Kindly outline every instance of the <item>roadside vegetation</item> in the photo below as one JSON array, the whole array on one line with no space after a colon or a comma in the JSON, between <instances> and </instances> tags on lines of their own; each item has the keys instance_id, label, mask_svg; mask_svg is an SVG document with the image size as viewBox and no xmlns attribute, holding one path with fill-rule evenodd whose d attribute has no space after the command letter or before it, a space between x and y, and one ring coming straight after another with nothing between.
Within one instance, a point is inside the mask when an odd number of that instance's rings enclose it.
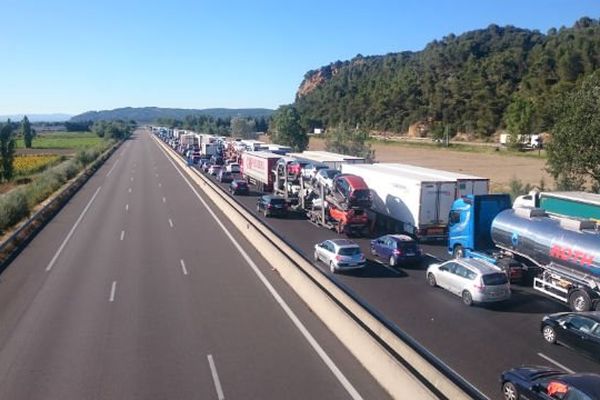
<instances>
[{"instance_id":1,"label":"roadside vegetation","mask_svg":"<svg viewBox=\"0 0 600 400\"><path fill-rule=\"evenodd\" d=\"M92 132L57 132L37 135L28 130L28 121L25 117L20 126L10 121L0 125L0 206L0 234L5 232L31 213L40 204L95 160L118 140L127 139L136 125L120 121L114 122L98 122L89 126ZM25 149L44 149L43 154L20 154ZM53 154L53 150L62 152ZM64 150L71 150L64 155Z\"/></svg>"}]
</instances>

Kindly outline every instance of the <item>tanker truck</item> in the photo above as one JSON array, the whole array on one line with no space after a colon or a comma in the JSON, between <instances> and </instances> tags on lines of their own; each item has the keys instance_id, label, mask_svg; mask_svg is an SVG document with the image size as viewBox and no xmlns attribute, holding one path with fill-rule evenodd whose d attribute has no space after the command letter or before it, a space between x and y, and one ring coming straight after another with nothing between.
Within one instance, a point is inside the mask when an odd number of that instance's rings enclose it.
<instances>
[{"instance_id":1,"label":"tanker truck","mask_svg":"<svg viewBox=\"0 0 600 400\"><path fill-rule=\"evenodd\" d=\"M449 217L449 230L448 251L456 257L466 257L481 258L497 263L512 259L533 264L536 272L533 278L533 288L553 298L569 305L573 311L600 310L600 235L594 221L551 217L541 208L512 208L509 195L503 194L491 194L489 195L469 195L455 201L452 206Z\"/></svg>"}]
</instances>

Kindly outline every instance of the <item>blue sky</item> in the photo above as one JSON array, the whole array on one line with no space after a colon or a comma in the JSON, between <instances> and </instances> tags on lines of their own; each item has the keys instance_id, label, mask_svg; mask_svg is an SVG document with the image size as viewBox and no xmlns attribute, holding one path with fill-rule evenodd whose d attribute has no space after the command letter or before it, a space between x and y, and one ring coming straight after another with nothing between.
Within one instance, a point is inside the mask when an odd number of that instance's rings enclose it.
<instances>
[{"instance_id":1,"label":"blue sky","mask_svg":"<svg viewBox=\"0 0 600 400\"><path fill-rule=\"evenodd\" d=\"M346 60L358 54L371 55L408 50L420 50L430 41L447 35L485 27L492 23L535 29L545 32L551 27L570 26L581 16L600 17L600 2L595 0L471 0L369 1L339 0L290 2L280 1L105 0L96 1L52 0L0 0L3 22L0 37L0 114L64 112L74 114L90 110L109 109L126 106L151 106L193 108L226 107L230 108L257 107L275 108L292 101L305 72L337 60Z\"/></svg>"}]
</instances>

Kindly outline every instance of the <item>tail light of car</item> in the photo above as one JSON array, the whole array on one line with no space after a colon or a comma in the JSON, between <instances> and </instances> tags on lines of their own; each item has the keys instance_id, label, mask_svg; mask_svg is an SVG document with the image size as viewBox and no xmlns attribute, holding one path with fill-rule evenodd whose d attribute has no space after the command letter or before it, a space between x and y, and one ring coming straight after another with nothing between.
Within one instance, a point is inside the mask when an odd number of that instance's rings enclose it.
<instances>
[{"instance_id":1,"label":"tail light of car","mask_svg":"<svg viewBox=\"0 0 600 400\"><path fill-rule=\"evenodd\" d=\"M344 258L340 255L336 255L335 258L337 261L340 261Z\"/></svg>"},{"instance_id":2,"label":"tail light of car","mask_svg":"<svg viewBox=\"0 0 600 400\"><path fill-rule=\"evenodd\" d=\"M396 255L402 255L402 251L399 249L395 249L394 251L393 249L393 254Z\"/></svg>"},{"instance_id":3,"label":"tail light of car","mask_svg":"<svg viewBox=\"0 0 600 400\"><path fill-rule=\"evenodd\" d=\"M272 208L272 204L269 204L268 203L267 208L271 209L269 208Z\"/></svg>"},{"instance_id":4,"label":"tail light of car","mask_svg":"<svg viewBox=\"0 0 600 400\"><path fill-rule=\"evenodd\" d=\"M474 288L478 290L479 292L483 292L485 288L482 277L479 277L479 278L474 285Z\"/></svg>"}]
</instances>

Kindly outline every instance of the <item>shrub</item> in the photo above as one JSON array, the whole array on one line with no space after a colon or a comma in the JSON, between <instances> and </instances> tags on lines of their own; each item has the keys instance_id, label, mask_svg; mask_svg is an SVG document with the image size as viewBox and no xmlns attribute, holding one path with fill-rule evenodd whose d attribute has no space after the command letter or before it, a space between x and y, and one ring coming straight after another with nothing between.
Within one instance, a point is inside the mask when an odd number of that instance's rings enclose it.
<instances>
[{"instance_id":1,"label":"shrub","mask_svg":"<svg viewBox=\"0 0 600 400\"><path fill-rule=\"evenodd\" d=\"M0 196L0 231L3 231L19 222L22 219L29 215L29 209L25 191L21 189L17 189Z\"/></svg>"}]
</instances>

